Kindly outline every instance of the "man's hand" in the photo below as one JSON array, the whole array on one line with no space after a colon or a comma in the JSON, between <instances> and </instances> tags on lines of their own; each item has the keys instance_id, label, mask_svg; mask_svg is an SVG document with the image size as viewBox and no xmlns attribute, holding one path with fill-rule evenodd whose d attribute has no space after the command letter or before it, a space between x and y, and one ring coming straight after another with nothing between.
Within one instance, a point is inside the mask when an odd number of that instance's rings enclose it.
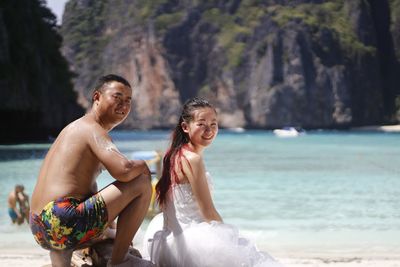
<instances>
[{"instance_id":1,"label":"man's hand","mask_svg":"<svg viewBox=\"0 0 400 267\"><path fill-rule=\"evenodd\" d=\"M146 165L145 169L144 170L143 174L150 176L150 181L151 179L151 172L148 166Z\"/></svg>"}]
</instances>

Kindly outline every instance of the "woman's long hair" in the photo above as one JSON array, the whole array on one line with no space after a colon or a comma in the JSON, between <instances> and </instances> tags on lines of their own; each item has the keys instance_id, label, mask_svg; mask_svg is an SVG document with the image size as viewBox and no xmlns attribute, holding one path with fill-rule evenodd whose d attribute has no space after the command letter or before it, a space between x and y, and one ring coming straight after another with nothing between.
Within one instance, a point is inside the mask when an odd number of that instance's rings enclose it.
<instances>
[{"instance_id":1,"label":"woman's long hair","mask_svg":"<svg viewBox=\"0 0 400 267\"><path fill-rule=\"evenodd\" d=\"M171 186L171 179L177 179L177 175L175 165L177 161L179 165L179 169L183 172L182 168L182 164L179 159L183 156L181 148L190 141L189 138L182 128L182 122L190 123L194 119L193 116L194 111L199 109L208 107L214 109L214 108L207 100L195 97L186 101L183 107L178 123L172 133L171 138L171 144L164 157L163 162L163 167L162 174L156 186L156 192L158 204L161 206L166 203L168 192ZM175 160L177 156L178 160Z\"/></svg>"}]
</instances>

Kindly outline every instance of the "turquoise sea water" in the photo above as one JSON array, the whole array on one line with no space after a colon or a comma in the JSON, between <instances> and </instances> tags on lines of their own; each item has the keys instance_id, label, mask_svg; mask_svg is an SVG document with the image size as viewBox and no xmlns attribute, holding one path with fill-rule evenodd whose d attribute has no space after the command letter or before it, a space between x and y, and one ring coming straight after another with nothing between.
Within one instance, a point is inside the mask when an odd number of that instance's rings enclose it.
<instances>
[{"instance_id":1,"label":"turquoise sea water","mask_svg":"<svg viewBox=\"0 0 400 267\"><path fill-rule=\"evenodd\" d=\"M348 254L372 256L385 254L395 254L400 252L400 134L348 132L310 132L303 136L284 139L276 137L269 131L249 131L242 133L221 132L214 143L205 152L206 167L213 177L215 205L226 222L238 226L242 234L256 242L261 249L281 255L313 253ZM0 174L0 247L36 246L27 226L11 226L7 213L6 201L8 192L18 183L24 184L27 192L31 194L42 159L50 144L26 144L10 146L0 146ZM129 156L133 151L158 149L164 151L168 144L169 133L162 131L149 132L113 132L114 141L123 153ZM100 188L113 180L107 173L103 173L98 181Z\"/></svg>"}]
</instances>

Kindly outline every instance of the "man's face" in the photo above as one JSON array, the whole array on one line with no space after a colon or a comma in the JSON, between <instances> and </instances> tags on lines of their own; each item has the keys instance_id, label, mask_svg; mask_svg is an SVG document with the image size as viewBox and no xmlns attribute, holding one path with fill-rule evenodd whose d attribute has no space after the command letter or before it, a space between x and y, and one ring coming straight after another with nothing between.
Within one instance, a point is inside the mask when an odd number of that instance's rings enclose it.
<instances>
[{"instance_id":1,"label":"man's face","mask_svg":"<svg viewBox=\"0 0 400 267\"><path fill-rule=\"evenodd\" d=\"M99 105L99 109L101 113L101 116L103 116L109 121L116 125L120 123L125 120L129 113L131 109L132 97L132 90L130 87L126 86L118 82L115 81L105 84L98 96L97 100Z\"/></svg>"},{"instance_id":2,"label":"man's face","mask_svg":"<svg viewBox=\"0 0 400 267\"><path fill-rule=\"evenodd\" d=\"M23 192L24 188L21 186L17 186L16 185L15 190L17 193Z\"/></svg>"}]
</instances>

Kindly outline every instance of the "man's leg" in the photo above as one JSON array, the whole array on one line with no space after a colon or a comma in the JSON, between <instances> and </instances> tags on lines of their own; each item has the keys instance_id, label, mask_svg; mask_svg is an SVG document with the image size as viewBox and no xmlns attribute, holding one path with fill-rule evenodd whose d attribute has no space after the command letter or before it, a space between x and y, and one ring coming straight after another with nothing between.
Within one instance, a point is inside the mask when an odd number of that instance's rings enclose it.
<instances>
[{"instance_id":1,"label":"man's leg","mask_svg":"<svg viewBox=\"0 0 400 267\"><path fill-rule=\"evenodd\" d=\"M73 251L71 250L65 250L59 251L55 250L51 250L50 253L50 257L52 265L52 267L70 267L71 265L71 260Z\"/></svg>"},{"instance_id":2,"label":"man's leg","mask_svg":"<svg viewBox=\"0 0 400 267\"><path fill-rule=\"evenodd\" d=\"M108 219L111 223L118 215L117 230L112 254L111 263L116 264L121 263L124 259L133 238L140 226L147 212L149 205L152 191L150 179L150 176L142 174L129 182L122 182L116 181L100 191L100 193L106 203L108 214Z\"/></svg>"},{"instance_id":3,"label":"man's leg","mask_svg":"<svg viewBox=\"0 0 400 267\"><path fill-rule=\"evenodd\" d=\"M24 218L22 214L21 217L18 217L17 222L18 225L20 225L24 222Z\"/></svg>"}]
</instances>

